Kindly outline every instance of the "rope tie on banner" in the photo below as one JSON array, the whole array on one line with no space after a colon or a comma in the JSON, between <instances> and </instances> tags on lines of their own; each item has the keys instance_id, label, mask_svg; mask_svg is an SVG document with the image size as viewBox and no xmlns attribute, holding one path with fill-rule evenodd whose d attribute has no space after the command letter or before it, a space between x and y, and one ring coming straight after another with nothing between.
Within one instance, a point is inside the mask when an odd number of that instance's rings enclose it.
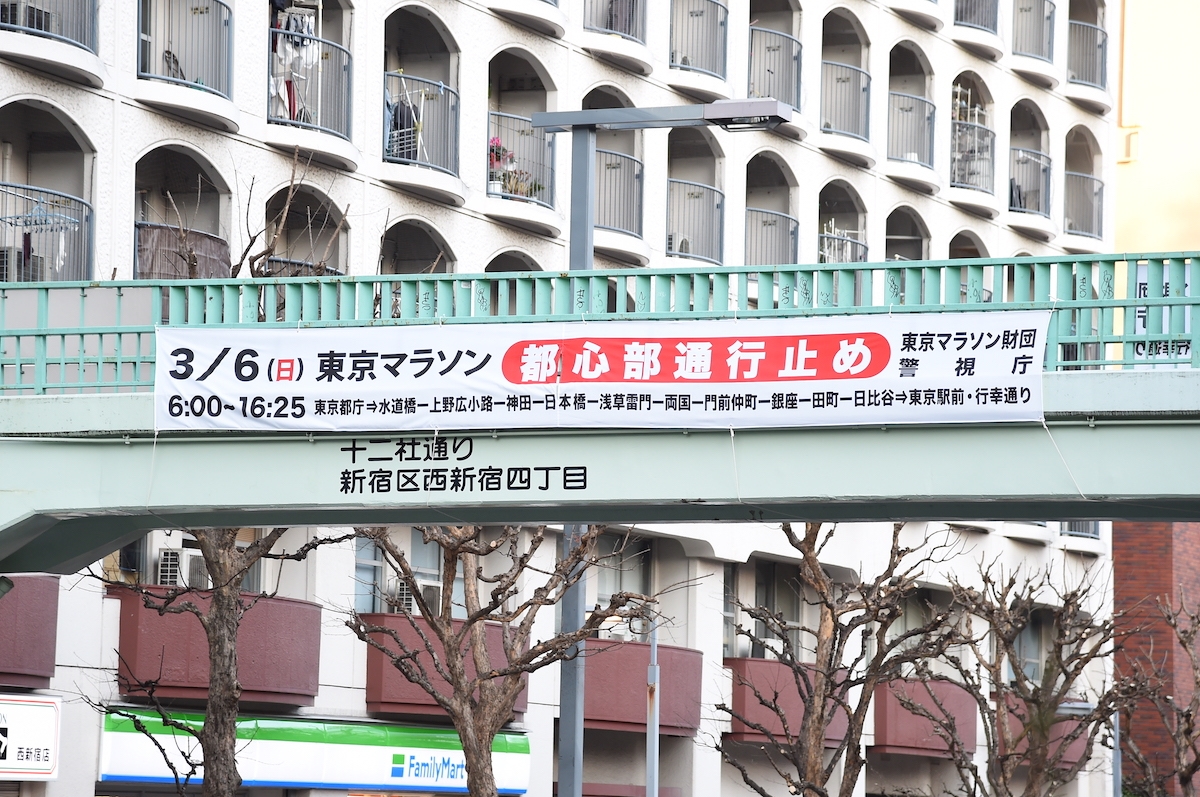
<instances>
[{"instance_id":1,"label":"rope tie on banner","mask_svg":"<svg viewBox=\"0 0 1200 797\"><path fill-rule=\"evenodd\" d=\"M1043 417L1041 423L1057 453L1073 485L1078 493L1085 501L1089 499L1082 490L1073 473L1068 463L1056 442L1045 420L1043 412Z\"/></svg>"},{"instance_id":2,"label":"rope tie on banner","mask_svg":"<svg viewBox=\"0 0 1200 797\"><path fill-rule=\"evenodd\" d=\"M731 444L732 462L735 481L735 492L738 503L744 503L740 491L740 477L736 453L736 441L734 428L730 425L729 430Z\"/></svg>"}]
</instances>

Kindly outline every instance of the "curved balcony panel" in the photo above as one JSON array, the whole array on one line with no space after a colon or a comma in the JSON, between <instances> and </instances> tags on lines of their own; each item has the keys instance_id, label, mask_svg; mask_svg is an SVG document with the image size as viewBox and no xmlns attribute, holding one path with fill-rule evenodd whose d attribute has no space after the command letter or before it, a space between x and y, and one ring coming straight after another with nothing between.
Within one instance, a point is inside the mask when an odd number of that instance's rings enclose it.
<instances>
[{"instance_id":1,"label":"curved balcony panel","mask_svg":"<svg viewBox=\"0 0 1200 797\"><path fill-rule=\"evenodd\" d=\"M1031 150L1013 147L1010 151L1010 160L1009 209L1018 212L1050 216L1051 159L1047 154Z\"/></svg>"},{"instance_id":2,"label":"curved balcony panel","mask_svg":"<svg viewBox=\"0 0 1200 797\"><path fill-rule=\"evenodd\" d=\"M818 263L850 263L867 262L867 247L866 243L853 236L822 233L818 237L819 250L818 255Z\"/></svg>"},{"instance_id":3,"label":"curved balcony panel","mask_svg":"<svg viewBox=\"0 0 1200 797\"><path fill-rule=\"evenodd\" d=\"M27 282L88 280L92 278L93 211L89 203L70 195L33 186L0 183L0 282Z\"/></svg>"},{"instance_id":4,"label":"curved balcony panel","mask_svg":"<svg viewBox=\"0 0 1200 797\"><path fill-rule=\"evenodd\" d=\"M934 104L924 98L892 91L889 95L889 116L888 159L909 162L932 168L933 164L935 117Z\"/></svg>"},{"instance_id":5,"label":"curved balcony panel","mask_svg":"<svg viewBox=\"0 0 1200 797\"><path fill-rule=\"evenodd\" d=\"M900 15L914 24L936 32L943 27L942 13L936 0L885 0L887 6Z\"/></svg>"},{"instance_id":6,"label":"curved balcony panel","mask_svg":"<svg viewBox=\"0 0 1200 797\"><path fill-rule=\"evenodd\" d=\"M639 688L631 682L634 674L645 674L650 660L648 643L590 639L584 644L588 654L587 687L585 692L584 723L587 728L626 731L642 734L646 731L647 700L645 688ZM659 645L658 660L661 681L659 688L660 732L669 736L694 736L700 724L700 716L703 656L701 651L678 647Z\"/></svg>"},{"instance_id":7,"label":"curved balcony panel","mask_svg":"<svg viewBox=\"0 0 1200 797\"><path fill-rule=\"evenodd\" d=\"M458 159L459 99L457 92L441 83L396 72L386 72L385 77L384 114L384 159L389 162L418 165L457 176L459 168Z\"/></svg>"},{"instance_id":8,"label":"curved balcony panel","mask_svg":"<svg viewBox=\"0 0 1200 797\"><path fill-rule=\"evenodd\" d=\"M990 60L996 60L1004 53L1004 47L998 36L998 0L955 0L954 26L951 31L951 37L956 43L974 53Z\"/></svg>"},{"instance_id":9,"label":"curved balcony panel","mask_svg":"<svg viewBox=\"0 0 1200 797\"><path fill-rule=\"evenodd\" d=\"M1069 31L1068 66L1068 79L1063 91L1069 99L1090 112L1104 114L1112 110L1113 102L1107 88L1107 34L1102 28L1082 22L1071 21Z\"/></svg>"},{"instance_id":10,"label":"curved balcony panel","mask_svg":"<svg viewBox=\"0 0 1200 797\"><path fill-rule=\"evenodd\" d=\"M315 604L294 599L261 597L247 594L244 599L257 601L241 620L238 638L238 679L242 687L242 703L311 706L317 693L321 634L321 608ZM129 589L115 588L111 592L121 603L119 684L123 693L135 698L138 693L130 682L158 679L157 696L166 699L206 700L208 695L209 659L206 635L196 617L188 613L159 615L157 611L145 608L139 595ZM191 598L203 610L207 607L211 593L199 592Z\"/></svg>"},{"instance_id":11,"label":"curved balcony panel","mask_svg":"<svg viewBox=\"0 0 1200 797\"><path fill-rule=\"evenodd\" d=\"M1025 79L1044 88L1052 88L1059 83L1058 73L1054 63L1054 38L1055 4L1050 0L1014 0L1014 9L1012 52L1013 56L1012 69Z\"/></svg>"},{"instance_id":12,"label":"curved balcony panel","mask_svg":"<svg viewBox=\"0 0 1200 797\"><path fill-rule=\"evenodd\" d=\"M798 263L798 220L787 214L763 209L746 208L746 238L745 265L760 266Z\"/></svg>"},{"instance_id":13,"label":"curved balcony panel","mask_svg":"<svg viewBox=\"0 0 1200 797\"><path fill-rule=\"evenodd\" d=\"M994 193L995 153L995 133L986 127L971 122L955 121L952 126L951 165L950 186L957 188L963 188L990 194Z\"/></svg>"},{"instance_id":14,"label":"curved balcony panel","mask_svg":"<svg viewBox=\"0 0 1200 797\"><path fill-rule=\"evenodd\" d=\"M616 152L598 149L596 153L596 198L595 227L620 232L641 238L642 232L643 163L631 156Z\"/></svg>"},{"instance_id":15,"label":"curved balcony panel","mask_svg":"<svg viewBox=\"0 0 1200 797\"><path fill-rule=\"evenodd\" d=\"M567 20L566 14L559 7L559 0L488 0L487 7L493 12L517 24L555 38L562 38L566 30Z\"/></svg>"},{"instance_id":16,"label":"curved balcony panel","mask_svg":"<svg viewBox=\"0 0 1200 797\"><path fill-rule=\"evenodd\" d=\"M139 102L197 124L232 133L240 132L241 113L232 101L217 93L193 90L181 84L154 80L138 80L132 87L131 96Z\"/></svg>"},{"instance_id":17,"label":"curved balcony panel","mask_svg":"<svg viewBox=\"0 0 1200 797\"><path fill-rule=\"evenodd\" d=\"M94 54L97 50L97 3L93 0L11 0L0 4L0 30L10 30L22 33L56 40L83 48Z\"/></svg>"},{"instance_id":18,"label":"curved balcony panel","mask_svg":"<svg viewBox=\"0 0 1200 797\"><path fill-rule=\"evenodd\" d=\"M106 67L96 54L96 0L7 0L0 3L0 57L70 81L97 88L103 87L107 77Z\"/></svg>"},{"instance_id":19,"label":"curved balcony panel","mask_svg":"<svg viewBox=\"0 0 1200 797\"><path fill-rule=\"evenodd\" d=\"M48 688L55 672L59 587L59 577L48 575L30 575L26 576L12 576L13 588L0 602L0 687Z\"/></svg>"},{"instance_id":20,"label":"curved balcony panel","mask_svg":"<svg viewBox=\"0 0 1200 797\"><path fill-rule=\"evenodd\" d=\"M801 106L800 79L802 45L794 37L772 30L750 27L750 52L748 98L773 98L787 103L798 110Z\"/></svg>"},{"instance_id":21,"label":"curved balcony panel","mask_svg":"<svg viewBox=\"0 0 1200 797\"><path fill-rule=\"evenodd\" d=\"M138 77L174 84L201 91L210 92L229 100L231 94L232 48L232 11L222 0L141 0L139 7L139 32Z\"/></svg>"},{"instance_id":22,"label":"curved balcony panel","mask_svg":"<svg viewBox=\"0 0 1200 797\"><path fill-rule=\"evenodd\" d=\"M550 209L554 208L554 138L543 129L534 128L529 118L489 111L488 176L487 194L492 196L535 203Z\"/></svg>"},{"instance_id":23,"label":"curved balcony panel","mask_svg":"<svg viewBox=\"0 0 1200 797\"><path fill-rule=\"evenodd\" d=\"M824 61L822 65L821 126L822 132L853 137L865 141L869 140L870 76L865 70L846 64Z\"/></svg>"},{"instance_id":24,"label":"curved balcony panel","mask_svg":"<svg viewBox=\"0 0 1200 797\"><path fill-rule=\"evenodd\" d=\"M733 681L730 705L734 712L744 719L732 719L726 738L732 741L757 743L767 741L766 735L758 731L753 725L765 727L773 733L783 736L782 724L776 712L762 705L755 694L755 689L765 696L772 696L787 717L791 728L799 728L805 713L805 706L796 686L796 677L790 667L774 659L738 658L726 658L723 665L732 671ZM830 706L830 710L836 712L825 731L826 747L835 746L844 735L848 724L845 713Z\"/></svg>"},{"instance_id":25,"label":"curved balcony panel","mask_svg":"<svg viewBox=\"0 0 1200 797\"><path fill-rule=\"evenodd\" d=\"M139 222L135 225L136 241L134 279L225 279L230 277L231 263L229 244L220 237L199 231L178 228L168 225ZM194 267L188 262L190 253L195 255Z\"/></svg>"},{"instance_id":26,"label":"curved balcony panel","mask_svg":"<svg viewBox=\"0 0 1200 797\"><path fill-rule=\"evenodd\" d=\"M723 261L723 193L711 186L686 181L670 179L668 183L667 235L666 254L674 256L692 258L719 264Z\"/></svg>"},{"instance_id":27,"label":"curved balcony panel","mask_svg":"<svg viewBox=\"0 0 1200 797\"><path fill-rule=\"evenodd\" d=\"M953 719L967 749L974 749L977 735L977 706L969 693L958 685L942 681L925 682L903 679L876 686L874 698L875 725L873 752L941 758L951 758L947 744L935 732L932 722L907 710L901 702L901 696L939 716L944 711Z\"/></svg>"},{"instance_id":28,"label":"curved balcony panel","mask_svg":"<svg viewBox=\"0 0 1200 797\"><path fill-rule=\"evenodd\" d=\"M646 45L646 16L648 0L585 0L583 25L584 33L581 44L588 52L621 68L642 75L649 75L653 69L653 58Z\"/></svg>"},{"instance_id":29,"label":"curved balcony panel","mask_svg":"<svg viewBox=\"0 0 1200 797\"><path fill-rule=\"evenodd\" d=\"M674 69L700 72L724 81L726 77L727 45L727 23L728 11L725 5L715 0L672 0L672 13L670 67Z\"/></svg>"},{"instance_id":30,"label":"curved balcony panel","mask_svg":"<svg viewBox=\"0 0 1200 797\"><path fill-rule=\"evenodd\" d=\"M383 653L372 647L367 647L366 695L367 711L378 714L445 716L445 712L425 690L407 680ZM421 652L417 659L423 659L435 689L449 688L446 681L440 678L428 660L421 637L404 614L363 614L364 622L394 631L406 645ZM502 630L499 624L487 623L486 628L487 647L493 663L505 661ZM419 618L413 619L438 651L442 649L431 632L427 622ZM527 708L527 691L523 690L518 696L513 713L522 716ZM380 642L395 649L395 643L388 637L380 635ZM466 665L469 678L475 675L473 662L468 658Z\"/></svg>"},{"instance_id":31,"label":"curved balcony panel","mask_svg":"<svg viewBox=\"0 0 1200 797\"><path fill-rule=\"evenodd\" d=\"M268 94L268 121L274 124L294 126L318 131L350 140L352 60L349 51L337 43L294 31L271 29L271 49Z\"/></svg>"},{"instance_id":32,"label":"curved balcony panel","mask_svg":"<svg viewBox=\"0 0 1200 797\"><path fill-rule=\"evenodd\" d=\"M1102 238L1103 200L1103 182L1091 175L1067 172L1065 176L1064 232L1071 235L1083 236L1098 239Z\"/></svg>"}]
</instances>

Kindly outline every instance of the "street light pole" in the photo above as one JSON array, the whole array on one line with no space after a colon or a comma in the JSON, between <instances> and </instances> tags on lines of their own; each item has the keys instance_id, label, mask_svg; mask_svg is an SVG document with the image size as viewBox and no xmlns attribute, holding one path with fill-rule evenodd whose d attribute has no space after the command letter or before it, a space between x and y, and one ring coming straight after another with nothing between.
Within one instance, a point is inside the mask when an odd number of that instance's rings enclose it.
<instances>
[{"instance_id":1,"label":"street light pole","mask_svg":"<svg viewBox=\"0 0 1200 797\"><path fill-rule=\"evenodd\" d=\"M730 130L769 130L791 120L792 107L773 99L721 100L707 105L684 105L649 108L613 108L533 114L532 128L572 133L569 271L590 271L593 267L593 240L596 186L595 161L597 129L638 129L717 125ZM560 663L559 745L558 797L582 797L583 769L584 658L577 655ZM562 632L568 632L580 629L585 621L586 569L576 584L567 591L562 600ZM578 546L586 531L586 524L566 524L564 528L564 555ZM573 298L573 312L580 313L590 312L591 291L586 291L581 299ZM655 760L653 773L647 777L657 781L657 764ZM655 660L651 676L657 681L657 664Z\"/></svg>"}]
</instances>

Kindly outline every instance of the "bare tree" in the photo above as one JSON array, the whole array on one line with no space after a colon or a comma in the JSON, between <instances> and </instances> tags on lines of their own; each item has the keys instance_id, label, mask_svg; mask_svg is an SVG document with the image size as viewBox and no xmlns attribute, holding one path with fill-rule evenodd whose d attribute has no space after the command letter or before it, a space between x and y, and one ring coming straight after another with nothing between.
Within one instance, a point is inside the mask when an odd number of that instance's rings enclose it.
<instances>
[{"instance_id":1,"label":"bare tree","mask_svg":"<svg viewBox=\"0 0 1200 797\"><path fill-rule=\"evenodd\" d=\"M384 596L391 610L404 618L399 631L354 612L346 624L362 640L381 653L409 681L422 689L447 713L459 735L464 752L468 790L473 797L497 797L491 754L493 739L510 720L527 675L555 663L581 655L581 643L613 618L624 621L648 616L651 596L627 592L614 593L606 606L596 605L580 629L541 635L535 625L543 608L557 605L588 569L601 565L594 542L604 529L592 525L583 535L580 546L553 560L538 555L546 541L546 530L508 527L486 531L478 525L420 527L424 543L437 545L441 555L441 588L438 603L427 601L408 556L395 544L385 527L358 529L362 536L372 540L382 554L386 568L397 581L399 590ZM488 629L499 630L501 645L488 646ZM461 606L454 605L455 580L461 578Z\"/></svg>"},{"instance_id":2,"label":"bare tree","mask_svg":"<svg viewBox=\"0 0 1200 797\"><path fill-rule=\"evenodd\" d=\"M1049 568L1033 571L1019 568L1006 572L995 561L979 565L979 587L950 581L954 604L962 614L962 643L941 656L952 672L935 672L928 661L918 663L918 671L927 684L940 680L959 684L972 698L983 720L985 759L980 766L974 747L968 749L953 715L930 688L930 701L900 700L905 709L928 720L948 748L964 795L989 794L995 797L1051 797L1086 768L1096 744L1111 746L1111 717L1146 694L1146 680L1136 675L1121 675L1112 670L1114 658L1134 631L1125 626L1121 612L1106 616L1099 584L1087 574L1075 586L1064 586Z\"/></svg>"},{"instance_id":3,"label":"bare tree","mask_svg":"<svg viewBox=\"0 0 1200 797\"><path fill-rule=\"evenodd\" d=\"M1188 604L1187 597L1181 588L1177 604L1164 596L1156 600L1157 619L1165 626L1168 648L1158 652L1150 645L1138 650L1128 649L1122 663L1123 669L1147 679L1152 686L1144 700L1122 713L1123 751L1132 769L1123 778L1125 788L1136 794L1154 797L1167 794L1169 785L1175 782L1182 797L1197 797L1196 779L1200 766L1200 652L1197 645L1197 635L1200 631L1200 607ZM1132 731L1134 722L1144 717L1149 720L1143 727L1168 744L1171 758L1164 765L1149 751L1142 749ZM1176 681L1176 675L1185 673L1182 685ZM1158 634L1151 632L1151 641Z\"/></svg>"},{"instance_id":4,"label":"bare tree","mask_svg":"<svg viewBox=\"0 0 1200 797\"><path fill-rule=\"evenodd\" d=\"M902 615L906 601L918 594L918 582L928 568L954 554L954 545L906 547L901 541L902 523L894 526L886 563L871 580L838 581L821 565L820 555L833 536L835 528L822 533L822 523L811 522L797 535L790 524L782 524L789 543L801 555L796 587L815 610L815 623L799 626L766 606L741 606L743 613L756 622L756 628L737 627L737 633L757 646L775 650L778 660L790 669L791 683L770 690L738 676L738 685L750 690L770 721L755 721L756 711L739 712L725 703L715 707L766 739L752 748L723 740L718 746L724 759L739 771L745 784L762 797L769 797L769 786L753 774L749 762L751 755L764 754L772 770L783 782L789 794L829 797L828 783L840 764L843 774L837 790L839 797L851 796L865 763L861 743L863 728L877 686L901 677L907 666L942 653L957 639L946 609L929 604L919 623L899 632L895 625ZM828 757L826 745L832 725L839 723L836 745ZM789 711L798 696L803 711Z\"/></svg>"},{"instance_id":5,"label":"bare tree","mask_svg":"<svg viewBox=\"0 0 1200 797\"><path fill-rule=\"evenodd\" d=\"M157 696L158 678L137 680L127 665L118 670L127 694L145 699L155 709L163 725L196 740L202 753L200 759L184 754L187 771L181 774L164 748L137 717L118 706L98 705L98 709L133 721L137 730L150 737L173 773L180 795L190 779L203 766L202 797L232 797L242 783L236 764L236 729L241 691L238 675L237 639L242 618L260 599L273 596L263 593L251 595L242 592L243 581L252 567L261 560L300 561L318 546L350 540L353 534L324 538L312 538L292 552L272 552L287 528L278 526L244 547L237 544L237 528L191 529L202 554L212 588L143 586L109 581L105 582L138 593L144 607L162 614L190 614L197 618L206 635L209 663L208 693L203 725L199 727L175 719Z\"/></svg>"}]
</instances>

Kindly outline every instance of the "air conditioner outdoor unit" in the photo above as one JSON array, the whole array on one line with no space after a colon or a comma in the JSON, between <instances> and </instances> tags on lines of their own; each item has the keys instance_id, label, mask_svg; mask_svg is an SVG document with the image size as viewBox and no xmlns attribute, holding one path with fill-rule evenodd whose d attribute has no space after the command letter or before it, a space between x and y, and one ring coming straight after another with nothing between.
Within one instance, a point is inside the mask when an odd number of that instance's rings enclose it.
<instances>
[{"instance_id":1,"label":"air conditioner outdoor unit","mask_svg":"<svg viewBox=\"0 0 1200 797\"><path fill-rule=\"evenodd\" d=\"M687 236L672 232L667 235L667 251L683 254L691 254L691 248L690 240Z\"/></svg>"},{"instance_id":2,"label":"air conditioner outdoor unit","mask_svg":"<svg viewBox=\"0 0 1200 797\"><path fill-rule=\"evenodd\" d=\"M43 255L32 255L26 264L23 249L19 247L0 248L0 282L17 282L46 281L46 261Z\"/></svg>"},{"instance_id":3,"label":"air conditioner outdoor unit","mask_svg":"<svg viewBox=\"0 0 1200 797\"><path fill-rule=\"evenodd\" d=\"M163 549L159 551L156 579L156 585L207 589L211 584L203 557L199 550L191 549Z\"/></svg>"},{"instance_id":4,"label":"air conditioner outdoor unit","mask_svg":"<svg viewBox=\"0 0 1200 797\"><path fill-rule=\"evenodd\" d=\"M391 578L388 582L385 592L385 611L389 613L412 613L417 611L412 591L408 583L398 578ZM441 603L441 589L440 584L418 580L417 584L424 600L430 608L437 612Z\"/></svg>"}]
</instances>

